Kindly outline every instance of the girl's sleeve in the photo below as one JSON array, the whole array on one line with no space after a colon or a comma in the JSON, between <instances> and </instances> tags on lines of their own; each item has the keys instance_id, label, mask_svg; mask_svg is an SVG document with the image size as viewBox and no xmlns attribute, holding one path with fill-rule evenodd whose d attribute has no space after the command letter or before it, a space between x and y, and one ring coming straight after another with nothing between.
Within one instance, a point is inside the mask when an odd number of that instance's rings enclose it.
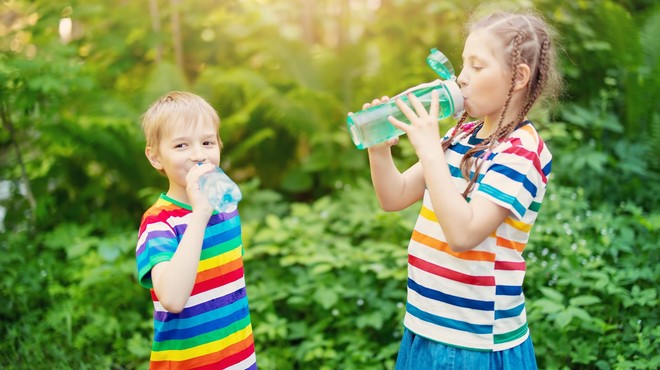
<instances>
[{"instance_id":1,"label":"girl's sleeve","mask_svg":"<svg viewBox=\"0 0 660 370\"><path fill-rule=\"evenodd\" d=\"M157 264L171 259L178 245L178 240L172 227L164 221L152 218L146 218L142 223L138 237L136 252L136 257L139 283L146 288L153 288L151 273L152 268Z\"/></svg>"},{"instance_id":2,"label":"girl's sleeve","mask_svg":"<svg viewBox=\"0 0 660 370\"><path fill-rule=\"evenodd\" d=\"M518 219L522 219L530 208L534 208L541 205L536 201L543 198L547 183L547 175L549 171L549 164L543 166L537 146L530 149L530 145L525 146L518 140L514 140L509 147L501 151L490 154L492 162L483 177L477 191L481 195L489 199L497 204L510 210Z\"/></svg>"}]
</instances>

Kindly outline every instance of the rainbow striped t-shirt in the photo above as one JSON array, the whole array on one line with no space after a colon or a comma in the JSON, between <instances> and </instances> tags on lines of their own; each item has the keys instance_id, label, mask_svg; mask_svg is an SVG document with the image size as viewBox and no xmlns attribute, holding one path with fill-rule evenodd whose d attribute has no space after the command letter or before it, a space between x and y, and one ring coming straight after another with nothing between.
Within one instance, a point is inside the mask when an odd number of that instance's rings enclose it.
<instances>
[{"instance_id":1,"label":"rainbow striped t-shirt","mask_svg":"<svg viewBox=\"0 0 660 370\"><path fill-rule=\"evenodd\" d=\"M489 237L472 250L458 253L450 249L436 216L441 212L452 212L452 209L434 211L428 190L424 194L422 208L409 243L408 252L408 280L406 314L404 320L405 327L420 336L452 346L481 351L501 351L517 346L529 337L522 287L526 266L522 255L543 199L551 166L551 154L531 123L527 121L485 156L477 183L468 197L483 196L495 203L510 210L509 216ZM464 153L481 141L473 133L446 150L445 154L456 190L462 194L468 183L461 175L460 163Z\"/></svg>"},{"instance_id":2,"label":"rainbow striped t-shirt","mask_svg":"<svg viewBox=\"0 0 660 370\"><path fill-rule=\"evenodd\" d=\"M213 213L206 228L195 284L183 311L177 314L168 312L163 308L154 292L151 277L151 270L158 263L171 259L186 229L191 212L190 207L162 194L152 207L144 213L139 231L136 253L139 283L150 290L154 306L154 338L150 361L150 369L257 369L254 343L247 298L242 257L243 253L240 219L237 210L230 213Z\"/></svg>"}]
</instances>

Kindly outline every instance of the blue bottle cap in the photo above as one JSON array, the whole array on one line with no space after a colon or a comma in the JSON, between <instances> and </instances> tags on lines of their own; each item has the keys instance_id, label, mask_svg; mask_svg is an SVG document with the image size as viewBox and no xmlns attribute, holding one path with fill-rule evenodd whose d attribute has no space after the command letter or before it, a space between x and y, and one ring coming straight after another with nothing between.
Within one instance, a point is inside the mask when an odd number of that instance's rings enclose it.
<instances>
[{"instance_id":1,"label":"blue bottle cap","mask_svg":"<svg viewBox=\"0 0 660 370\"><path fill-rule=\"evenodd\" d=\"M435 48L432 48L429 55L426 59L427 63L442 79L447 80L451 80L454 76L454 69L452 65L446 56L441 52Z\"/></svg>"}]
</instances>

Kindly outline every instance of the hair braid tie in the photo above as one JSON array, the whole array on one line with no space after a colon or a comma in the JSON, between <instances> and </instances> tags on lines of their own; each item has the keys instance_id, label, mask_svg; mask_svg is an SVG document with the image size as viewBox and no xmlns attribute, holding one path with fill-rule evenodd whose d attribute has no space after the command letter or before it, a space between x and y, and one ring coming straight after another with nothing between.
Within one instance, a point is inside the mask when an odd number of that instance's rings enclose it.
<instances>
[{"instance_id":1,"label":"hair braid tie","mask_svg":"<svg viewBox=\"0 0 660 370\"><path fill-rule=\"evenodd\" d=\"M443 151L447 150L449 147L453 145L454 140L459 134L460 133L464 123L467 119L468 117L468 113L464 112L459 120L455 126L454 130L452 133L452 135L442 142L442 147Z\"/></svg>"}]
</instances>

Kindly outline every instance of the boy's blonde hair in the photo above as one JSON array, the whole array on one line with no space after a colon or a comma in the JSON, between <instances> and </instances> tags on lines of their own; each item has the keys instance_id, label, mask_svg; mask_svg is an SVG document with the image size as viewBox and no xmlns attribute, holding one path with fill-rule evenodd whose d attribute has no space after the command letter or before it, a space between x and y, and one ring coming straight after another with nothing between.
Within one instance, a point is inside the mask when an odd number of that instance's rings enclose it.
<instances>
[{"instance_id":1,"label":"boy's blonde hair","mask_svg":"<svg viewBox=\"0 0 660 370\"><path fill-rule=\"evenodd\" d=\"M153 103L144 114L142 118L142 127L146 141L146 147L150 147L156 151L164 134L173 127L181 124L194 125L200 122L211 122L215 127L220 147L222 148L222 143L219 135L220 123L220 119L216 111L208 102L198 95L188 92L172 91L163 96Z\"/></svg>"}]
</instances>

